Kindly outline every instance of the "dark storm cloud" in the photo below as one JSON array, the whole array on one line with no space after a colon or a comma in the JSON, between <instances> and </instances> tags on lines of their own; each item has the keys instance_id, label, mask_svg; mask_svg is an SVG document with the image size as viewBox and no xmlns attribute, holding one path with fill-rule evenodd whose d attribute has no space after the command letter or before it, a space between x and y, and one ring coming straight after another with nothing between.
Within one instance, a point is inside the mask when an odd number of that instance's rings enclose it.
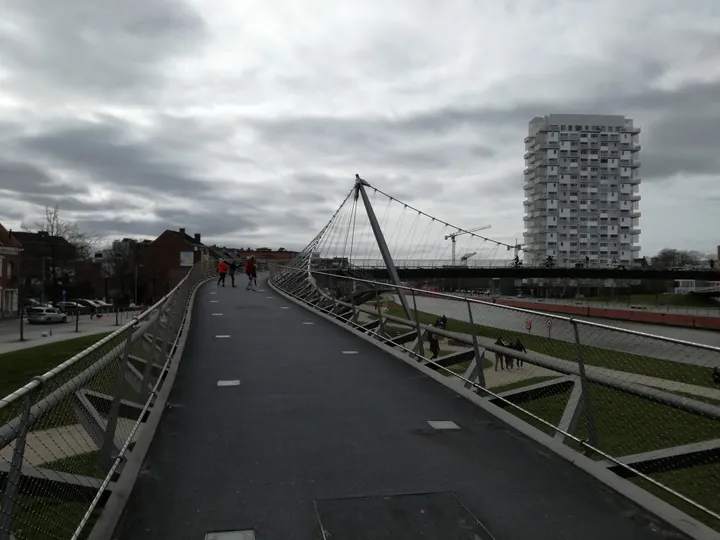
<instances>
[{"instance_id":1,"label":"dark storm cloud","mask_svg":"<svg viewBox=\"0 0 720 540\"><path fill-rule=\"evenodd\" d=\"M410 116L367 119L320 117L290 117L256 120L252 124L266 141L280 141L290 147L317 150L318 154L353 156L372 167L391 166L415 170L421 175L446 171L450 174L462 170L470 172L484 160L493 158L498 151L485 145L468 143L475 133L478 137L491 134L496 141L508 140L522 152L522 135L530 118L553 113L594 111L600 114L620 114L631 118L644 130L641 134L643 177L649 179L666 177L678 173L709 173L720 169L719 153L712 150L720 147L720 83L689 85L673 91L660 89L631 93L618 92L614 95L571 100L562 106L545 102L527 103L511 108L476 106L445 107ZM497 178L498 189L522 186L522 163L518 157L518 176L510 184L507 177ZM653 64L646 69L653 73L662 73L659 65ZM415 145L416 149L408 149L408 144Z\"/></svg>"},{"instance_id":2,"label":"dark storm cloud","mask_svg":"<svg viewBox=\"0 0 720 540\"><path fill-rule=\"evenodd\" d=\"M203 42L206 32L202 19L185 4L171 0L149 0L142 2L129 2L122 0L106 0L102 2L90 2L83 0L64 0L60 2L47 2L43 0L8 0L3 3L3 21L17 29L0 33L0 65L9 69L10 75L4 86L34 93L44 92L49 94L65 89L106 97L110 94L122 99L133 100L163 82L162 71L164 62L170 58L196 50Z\"/></svg>"},{"instance_id":3,"label":"dark storm cloud","mask_svg":"<svg viewBox=\"0 0 720 540\"><path fill-rule=\"evenodd\" d=\"M61 127L35 135L19 137L14 144L23 151L86 176L92 181L139 192L206 197L210 195L206 182L212 180L195 173L189 164L180 163L181 155L174 156L164 155L163 140L136 140L130 127L120 122L108 123L91 123L87 122Z\"/></svg>"},{"instance_id":4,"label":"dark storm cloud","mask_svg":"<svg viewBox=\"0 0 720 540\"><path fill-rule=\"evenodd\" d=\"M72 186L55 181L46 172L31 164L17 161L5 160L0 156L0 189L9 191L20 194L66 195L73 190ZM78 194L84 192L84 190L77 190Z\"/></svg>"}]
</instances>

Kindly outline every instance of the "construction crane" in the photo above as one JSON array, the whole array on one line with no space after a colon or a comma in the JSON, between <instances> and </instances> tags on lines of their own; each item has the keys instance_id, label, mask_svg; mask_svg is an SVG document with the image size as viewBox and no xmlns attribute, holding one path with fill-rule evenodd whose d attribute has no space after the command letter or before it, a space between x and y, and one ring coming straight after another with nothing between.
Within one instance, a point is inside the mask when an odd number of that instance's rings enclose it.
<instances>
[{"instance_id":1,"label":"construction crane","mask_svg":"<svg viewBox=\"0 0 720 540\"><path fill-rule=\"evenodd\" d=\"M460 259L460 262L462 266L467 266L467 261L472 257L478 253L476 252L465 253Z\"/></svg>"},{"instance_id":2,"label":"construction crane","mask_svg":"<svg viewBox=\"0 0 720 540\"><path fill-rule=\"evenodd\" d=\"M463 231L458 231L445 236L445 240L451 239L452 243L452 266L456 266L456 237L461 235L475 232L490 229L492 225L486 225L481 227L469 230Z\"/></svg>"}]
</instances>

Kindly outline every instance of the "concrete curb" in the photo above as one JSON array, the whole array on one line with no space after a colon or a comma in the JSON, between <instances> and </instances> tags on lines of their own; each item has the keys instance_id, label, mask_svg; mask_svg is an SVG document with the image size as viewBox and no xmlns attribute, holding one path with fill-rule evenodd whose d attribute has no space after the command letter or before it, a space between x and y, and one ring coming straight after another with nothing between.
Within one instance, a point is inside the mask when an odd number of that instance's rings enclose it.
<instances>
[{"instance_id":1,"label":"concrete curb","mask_svg":"<svg viewBox=\"0 0 720 540\"><path fill-rule=\"evenodd\" d=\"M445 376L411 359L406 355L354 328L282 291L268 280L268 285L278 294L290 301L343 328L411 366L501 420L513 428L547 448L598 480L614 491L628 499L671 526L686 534L695 540L720 540L720 534L666 502L610 471L592 460L562 444L508 412L483 400L480 396L466 389L453 386Z\"/></svg>"},{"instance_id":2,"label":"concrete curb","mask_svg":"<svg viewBox=\"0 0 720 540\"><path fill-rule=\"evenodd\" d=\"M192 319L195 297L200 288L213 279L205 280L198 284L192 292L187 307L186 315L181 327L181 335L164 383L157 396L140 436L132 452L128 454L128 458L121 476L110 494L101 514L89 535L87 540L109 540L117 537L116 532L137 479L150 447L164 411L177 374L178 368L182 358Z\"/></svg>"}]
</instances>

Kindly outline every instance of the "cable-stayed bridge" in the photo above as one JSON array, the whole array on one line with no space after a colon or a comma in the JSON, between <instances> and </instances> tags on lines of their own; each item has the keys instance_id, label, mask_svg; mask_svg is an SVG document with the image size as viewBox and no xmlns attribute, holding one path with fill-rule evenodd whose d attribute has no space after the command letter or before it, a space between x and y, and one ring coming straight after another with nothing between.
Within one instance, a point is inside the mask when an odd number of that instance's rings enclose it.
<instances>
[{"instance_id":1,"label":"cable-stayed bridge","mask_svg":"<svg viewBox=\"0 0 720 540\"><path fill-rule=\"evenodd\" d=\"M97 343L23 384L0 402L0 539L256 539L459 540L580 538L594 540L711 539L720 533L720 377L720 348L704 341L694 342L413 288L402 281L403 261L448 261L451 271L475 258L493 269L515 259L516 245L471 232L456 236L455 261L448 236L461 230L398 201L358 179L338 211L289 266L272 266L253 291L222 285L215 270L217 261L203 258L167 296ZM382 261L383 280L376 279L377 268L362 261ZM23 361L39 365L48 360L29 353Z\"/></svg>"}]
</instances>

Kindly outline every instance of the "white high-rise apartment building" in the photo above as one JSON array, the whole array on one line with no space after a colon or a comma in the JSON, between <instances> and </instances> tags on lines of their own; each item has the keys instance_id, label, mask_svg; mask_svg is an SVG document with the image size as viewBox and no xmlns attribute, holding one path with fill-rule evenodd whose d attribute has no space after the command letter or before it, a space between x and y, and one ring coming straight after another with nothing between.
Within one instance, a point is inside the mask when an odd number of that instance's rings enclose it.
<instances>
[{"instance_id":1,"label":"white high-rise apartment building","mask_svg":"<svg viewBox=\"0 0 720 540\"><path fill-rule=\"evenodd\" d=\"M610 266L615 261L619 264L631 264L639 255L639 200L639 138L640 128L633 126L633 121L622 116L574 114L552 114L532 119L529 124L529 133L525 140L525 190L524 244L525 260L539 261L551 255L559 266L568 266L589 261L591 266Z\"/></svg>"}]
</instances>

